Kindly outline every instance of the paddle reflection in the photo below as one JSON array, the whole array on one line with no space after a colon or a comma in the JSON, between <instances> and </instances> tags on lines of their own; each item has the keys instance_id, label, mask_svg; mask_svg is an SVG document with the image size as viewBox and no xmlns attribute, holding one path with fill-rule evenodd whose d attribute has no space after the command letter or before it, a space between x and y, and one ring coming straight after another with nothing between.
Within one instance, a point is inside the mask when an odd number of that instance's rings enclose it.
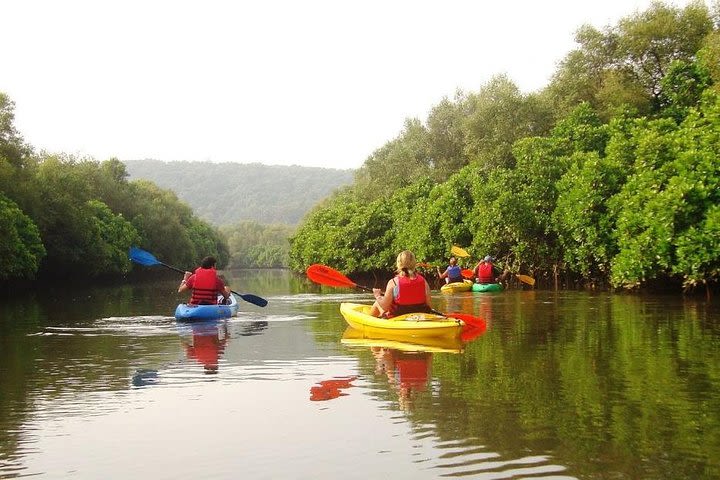
<instances>
[{"instance_id":1,"label":"paddle reflection","mask_svg":"<svg viewBox=\"0 0 720 480\"><path fill-rule=\"evenodd\" d=\"M239 331L239 336L253 336L262 334L268 327L269 323L266 321L253 321L249 322L245 322L241 327Z\"/></svg>"},{"instance_id":2,"label":"paddle reflection","mask_svg":"<svg viewBox=\"0 0 720 480\"><path fill-rule=\"evenodd\" d=\"M311 387L310 392L310 401L324 401L333 399L347 395L343 390L354 386L350 383L358 378L355 375L350 377L336 377L332 379L320 381L316 385Z\"/></svg>"}]
</instances>

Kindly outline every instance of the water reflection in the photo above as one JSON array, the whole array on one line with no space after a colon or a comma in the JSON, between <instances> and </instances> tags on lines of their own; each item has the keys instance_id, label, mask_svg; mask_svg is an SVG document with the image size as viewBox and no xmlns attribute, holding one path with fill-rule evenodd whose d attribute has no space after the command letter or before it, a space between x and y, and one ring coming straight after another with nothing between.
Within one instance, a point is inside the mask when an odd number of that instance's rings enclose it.
<instances>
[{"instance_id":1,"label":"water reflection","mask_svg":"<svg viewBox=\"0 0 720 480\"><path fill-rule=\"evenodd\" d=\"M141 369L136 370L132 377L132 385L136 387L140 387L157 384L158 378L158 371L154 369L141 368Z\"/></svg>"},{"instance_id":2,"label":"water reflection","mask_svg":"<svg viewBox=\"0 0 720 480\"><path fill-rule=\"evenodd\" d=\"M357 376L352 376L348 377L338 377L327 380L320 381L310 389L310 401L324 401L334 399L348 394L343 391L353 386L351 382L357 379Z\"/></svg>"},{"instance_id":3,"label":"water reflection","mask_svg":"<svg viewBox=\"0 0 720 480\"><path fill-rule=\"evenodd\" d=\"M425 391L431 374L432 353L425 351L405 351L392 348L374 346L371 350L376 362L375 375L385 374L390 385L393 386L398 395L399 406L403 410L411 410L413 403L413 398L416 393Z\"/></svg>"},{"instance_id":4,"label":"water reflection","mask_svg":"<svg viewBox=\"0 0 720 480\"><path fill-rule=\"evenodd\" d=\"M253 336L262 334L268 327L269 323L270 322L262 320L264 321L253 321L245 322L240 330L239 335L244 336Z\"/></svg>"},{"instance_id":5,"label":"water reflection","mask_svg":"<svg viewBox=\"0 0 720 480\"><path fill-rule=\"evenodd\" d=\"M187 336L181 337L184 348L188 359L194 360L202 366L205 374L216 374L218 371L220 358L225 349L228 339L228 322L225 320L220 321L198 322L190 324L191 336Z\"/></svg>"},{"instance_id":6,"label":"water reflection","mask_svg":"<svg viewBox=\"0 0 720 480\"><path fill-rule=\"evenodd\" d=\"M418 338L405 334L389 332L381 336L375 336L361 332L351 327L347 327L341 339L341 343L345 345L371 347L390 348L410 352L439 352L458 353L462 352L464 345L463 341L457 337L426 337Z\"/></svg>"},{"instance_id":7,"label":"water reflection","mask_svg":"<svg viewBox=\"0 0 720 480\"><path fill-rule=\"evenodd\" d=\"M353 291L303 290L302 281L293 278L274 285L275 273L242 279L237 285L271 299L267 309L246 308L236 317L204 333L178 324L169 316L177 304L176 279L136 288L100 289L0 303L0 478L35 475L45 478L114 478L119 471L138 478L235 478L240 468L246 478L337 478L347 474L347 452L352 452L353 463L364 467L348 476L428 479L442 477L493 478L618 478L697 479L720 478L720 311L717 305L688 299L531 290L435 297L434 306L444 312L458 311L485 318L487 331L467 332L453 342L423 344L408 338L371 339L348 332L338 309L340 301L366 302L372 297ZM213 442L193 443L177 430L198 431L215 419L218 411L227 412ZM239 464L237 431L247 438ZM215 374L205 374L205 359L218 366ZM177 458L202 458L202 462L177 464ZM277 462L277 451L293 461ZM172 454L156 449L164 444Z\"/></svg>"},{"instance_id":8,"label":"water reflection","mask_svg":"<svg viewBox=\"0 0 720 480\"><path fill-rule=\"evenodd\" d=\"M433 352L454 353L459 353L463 351L464 343L461 338L453 337L431 337L417 338L407 335L389 333L381 337L369 335L352 328L348 327L342 336L341 343L348 346L369 348L375 360L375 376L385 374L389 384L396 392L400 408L404 410L411 410L413 403L413 399L416 393L425 391L430 378Z\"/></svg>"}]
</instances>

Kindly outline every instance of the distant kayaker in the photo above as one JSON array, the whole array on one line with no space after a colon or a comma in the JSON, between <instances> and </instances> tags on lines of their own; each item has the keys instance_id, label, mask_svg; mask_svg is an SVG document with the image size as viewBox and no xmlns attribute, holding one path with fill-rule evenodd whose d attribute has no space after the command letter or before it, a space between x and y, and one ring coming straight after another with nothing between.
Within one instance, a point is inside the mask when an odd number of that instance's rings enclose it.
<instances>
[{"instance_id":1,"label":"distant kayaker","mask_svg":"<svg viewBox=\"0 0 720 480\"><path fill-rule=\"evenodd\" d=\"M178 289L179 293L191 288L192 292L189 304L218 304L218 295L223 295L223 303L227 303L231 292L218 275L215 267L216 263L216 259L211 256L207 256L201 261L201 265L193 273L186 271Z\"/></svg>"},{"instance_id":2,"label":"distant kayaker","mask_svg":"<svg viewBox=\"0 0 720 480\"><path fill-rule=\"evenodd\" d=\"M423 312L432 312L430 287L423 276L416 272L416 258L412 252L405 250L399 254L396 261L397 273L395 277L388 281L385 290L374 288L373 293L376 300L373 305L370 313L376 317L384 316L389 317L408 313Z\"/></svg>"},{"instance_id":3,"label":"distant kayaker","mask_svg":"<svg viewBox=\"0 0 720 480\"><path fill-rule=\"evenodd\" d=\"M476 283L483 284L487 284L496 283L496 277L495 277L493 260L491 256L487 255L478 263L473 272L476 277Z\"/></svg>"},{"instance_id":4,"label":"distant kayaker","mask_svg":"<svg viewBox=\"0 0 720 480\"><path fill-rule=\"evenodd\" d=\"M451 283L462 283L464 280L462 276L462 272L461 267L457 265L457 261L456 257L452 256L449 260L449 265L444 272L441 273L439 268L436 268L440 279L446 278L445 279L446 284Z\"/></svg>"}]
</instances>

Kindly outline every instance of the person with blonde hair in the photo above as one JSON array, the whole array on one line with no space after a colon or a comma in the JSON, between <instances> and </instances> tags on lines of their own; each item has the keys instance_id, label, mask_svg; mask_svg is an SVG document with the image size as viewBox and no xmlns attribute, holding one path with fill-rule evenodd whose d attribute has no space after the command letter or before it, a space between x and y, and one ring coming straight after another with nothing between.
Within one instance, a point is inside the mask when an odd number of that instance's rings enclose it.
<instances>
[{"instance_id":1,"label":"person with blonde hair","mask_svg":"<svg viewBox=\"0 0 720 480\"><path fill-rule=\"evenodd\" d=\"M373 292L376 300L373 305L370 313L374 316L378 317L382 316L389 317L410 313L423 312L432 312L430 287L422 275L416 272L416 260L414 255L411 251L405 250L398 255L396 262L397 269L395 277L389 280L384 291L374 287Z\"/></svg>"}]
</instances>

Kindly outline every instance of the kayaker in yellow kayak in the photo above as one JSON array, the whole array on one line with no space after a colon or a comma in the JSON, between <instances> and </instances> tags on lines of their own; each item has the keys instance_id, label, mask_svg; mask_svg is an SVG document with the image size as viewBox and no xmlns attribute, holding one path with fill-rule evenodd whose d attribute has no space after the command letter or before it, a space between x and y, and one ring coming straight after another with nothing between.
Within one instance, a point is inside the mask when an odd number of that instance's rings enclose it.
<instances>
[{"instance_id":1,"label":"kayaker in yellow kayak","mask_svg":"<svg viewBox=\"0 0 720 480\"><path fill-rule=\"evenodd\" d=\"M461 267L457 265L457 261L456 257L452 256L449 259L449 265L444 272L441 273L439 267L437 267L437 272L440 279L444 278L446 284L453 283L462 283L464 280Z\"/></svg>"},{"instance_id":2,"label":"kayaker in yellow kayak","mask_svg":"<svg viewBox=\"0 0 720 480\"><path fill-rule=\"evenodd\" d=\"M396 261L397 273L395 277L388 281L385 291L374 287L373 292L376 300L370 311L371 315L378 317L382 316L389 317L408 313L423 312L432 313L432 309L430 287L423 276L416 272L416 258L411 251L405 250L399 254Z\"/></svg>"}]
</instances>

